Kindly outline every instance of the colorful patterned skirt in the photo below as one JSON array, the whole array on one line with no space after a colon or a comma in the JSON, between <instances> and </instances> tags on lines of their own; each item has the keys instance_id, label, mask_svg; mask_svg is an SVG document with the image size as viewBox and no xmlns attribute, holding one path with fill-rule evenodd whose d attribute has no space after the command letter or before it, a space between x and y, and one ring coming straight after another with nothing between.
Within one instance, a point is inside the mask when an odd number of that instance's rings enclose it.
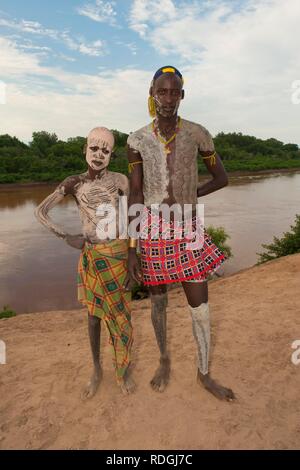
<instances>
[{"instance_id":1,"label":"colorful patterned skirt","mask_svg":"<svg viewBox=\"0 0 300 470\"><path fill-rule=\"evenodd\" d=\"M127 240L121 240L117 239L103 244L92 244L86 243L80 256L78 267L78 299L82 304L86 306L90 315L95 315L104 321L109 335L109 343L111 344L113 356L113 363L115 368L117 380L120 381L123 377L130 363L130 356L133 339L132 332L130 304L131 300L131 293L125 290L123 286L127 273L127 267L128 245Z\"/></svg>"},{"instance_id":2,"label":"colorful patterned skirt","mask_svg":"<svg viewBox=\"0 0 300 470\"><path fill-rule=\"evenodd\" d=\"M156 213L151 213L148 208L141 219L140 228L140 245L142 277L144 285L157 285L185 281L205 281L209 275L214 273L226 259L226 255L214 244L204 228L200 218L196 216L191 218L189 229L181 222L166 222Z\"/></svg>"}]
</instances>

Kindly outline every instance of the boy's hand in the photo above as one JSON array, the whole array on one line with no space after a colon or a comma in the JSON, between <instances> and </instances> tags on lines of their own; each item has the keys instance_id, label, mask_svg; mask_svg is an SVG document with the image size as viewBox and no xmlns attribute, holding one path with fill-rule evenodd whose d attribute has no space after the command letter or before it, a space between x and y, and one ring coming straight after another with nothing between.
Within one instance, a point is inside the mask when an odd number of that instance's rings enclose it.
<instances>
[{"instance_id":1,"label":"boy's hand","mask_svg":"<svg viewBox=\"0 0 300 470\"><path fill-rule=\"evenodd\" d=\"M83 247L85 243L85 240L82 234L72 235L67 234L65 238L65 240L69 246L81 250Z\"/></svg>"}]
</instances>

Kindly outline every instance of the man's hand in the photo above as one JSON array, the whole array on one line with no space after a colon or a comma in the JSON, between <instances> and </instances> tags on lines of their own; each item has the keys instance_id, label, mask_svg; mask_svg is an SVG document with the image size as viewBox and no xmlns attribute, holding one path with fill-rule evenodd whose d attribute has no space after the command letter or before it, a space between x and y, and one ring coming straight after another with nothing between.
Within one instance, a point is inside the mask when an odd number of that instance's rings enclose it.
<instances>
[{"instance_id":1,"label":"man's hand","mask_svg":"<svg viewBox=\"0 0 300 470\"><path fill-rule=\"evenodd\" d=\"M136 252L136 248L129 248L128 257L128 274L125 280L124 285L124 286L126 290L130 290L136 282L140 285L142 278L140 267L140 262Z\"/></svg>"},{"instance_id":2,"label":"man's hand","mask_svg":"<svg viewBox=\"0 0 300 470\"><path fill-rule=\"evenodd\" d=\"M124 289L127 291L131 291L136 284L135 280L131 277L130 273L128 272L126 276L125 280L123 284Z\"/></svg>"},{"instance_id":3,"label":"man's hand","mask_svg":"<svg viewBox=\"0 0 300 470\"><path fill-rule=\"evenodd\" d=\"M81 250L83 247L85 243L85 240L82 234L72 235L67 234L65 238L65 240L69 246Z\"/></svg>"}]
</instances>

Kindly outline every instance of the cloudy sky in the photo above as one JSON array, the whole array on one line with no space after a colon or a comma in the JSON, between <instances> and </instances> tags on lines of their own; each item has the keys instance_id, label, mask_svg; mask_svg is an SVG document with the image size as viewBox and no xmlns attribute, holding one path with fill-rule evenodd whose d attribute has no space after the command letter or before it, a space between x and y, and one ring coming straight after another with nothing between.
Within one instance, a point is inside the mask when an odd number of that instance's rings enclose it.
<instances>
[{"instance_id":1,"label":"cloudy sky","mask_svg":"<svg viewBox=\"0 0 300 470\"><path fill-rule=\"evenodd\" d=\"M147 102L149 84L155 70L163 65L172 64L181 70L185 79L186 97L180 108L180 116L203 124L214 135L219 132L240 132L263 138L274 137L285 142L300 143L300 52L300 0L118 0L114 1L96 0L54 0L46 2L38 0L0 0L0 134L8 133L26 141L30 140L33 131L44 130L57 133L60 139L85 134L93 127L101 125L129 132L148 123Z\"/></svg>"}]
</instances>

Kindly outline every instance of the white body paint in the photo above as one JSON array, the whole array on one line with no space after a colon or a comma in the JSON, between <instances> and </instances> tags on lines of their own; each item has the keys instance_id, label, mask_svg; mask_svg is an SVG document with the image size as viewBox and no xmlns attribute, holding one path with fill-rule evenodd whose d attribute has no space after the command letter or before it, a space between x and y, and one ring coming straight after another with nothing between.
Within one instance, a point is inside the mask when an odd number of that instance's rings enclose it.
<instances>
[{"instance_id":1,"label":"white body paint","mask_svg":"<svg viewBox=\"0 0 300 470\"><path fill-rule=\"evenodd\" d=\"M100 179L96 179L92 181L87 181L76 188L75 197L77 201L82 225L83 236L92 243L96 243L102 240L116 238L118 231L118 214L119 200L118 185L115 177L116 173L106 172ZM114 228L112 232L108 226L109 219L113 219ZM107 212L108 207L112 207L113 215ZM111 237L109 233L115 233L115 237Z\"/></svg>"},{"instance_id":2,"label":"white body paint","mask_svg":"<svg viewBox=\"0 0 300 470\"><path fill-rule=\"evenodd\" d=\"M88 172L68 178L62 182L60 186L39 205L35 211L35 215L39 221L59 237L64 239L67 234L61 227L55 224L47 213L64 198L68 194L72 194L77 204L82 225L82 233L85 239L91 243L102 243L106 240L119 237L120 233L119 228L119 223L123 234L126 223L127 212L123 210L119 213L119 205L122 209L125 203L119 204L119 200L123 197L129 195L129 186L127 176L114 172L105 171L100 178L92 180L89 177ZM109 220L113 220L114 228L108 226ZM72 193L69 192L70 182L71 180ZM111 213L106 210L111 207ZM97 234L98 223L99 229Z\"/></svg>"},{"instance_id":3,"label":"white body paint","mask_svg":"<svg viewBox=\"0 0 300 470\"><path fill-rule=\"evenodd\" d=\"M85 240L91 243L102 243L106 241L119 236L119 223L121 218L122 232L127 223L121 217L127 217L127 213L123 210L119 215L119 198L123 196L128 196L129 192L129 186L127 177L119 173L108 171L106 167L109 163L110 158L114 143L114 138L111 132L105 128L95 128L89 134L87 141L86 159L92 169L101 170L92 178L88 172L66 178L53 193L48 196L35 210L35 214L38 220L60 238L65 238L68 234L60 227L52 221L48 214L50 210L62 200L65 196L69 194L73 196L78 206L82 225L82 233ZM93 161L99 159L100 164L93 168ZM114 224L113 228L110 224L110 221Z\"/></svg>"},{"instance_id":4,"label":"white body paint","mask_svg":"<svg viewBox=\"0 0 300 470\"><path fill-rule=\"evenodd\" d=\"M201 125L182 119L181 123L181 127L175 139L175 151L174 174L171 182L174 196L177 203L182 204L197 204L197 189L198 179L197 156L199 151L214 153L214 146L212 138L208 131ZM153 204L161 204L168 196L168 188L170 177L166 157L164 150L164 145L158 140L153 132L152 124L150 124L129 135L127 142L131 149L139 152L143 161L143 184L144 204L149 207Z\"/></svg>"},{"instance_id":5,"label":"white body paint","mask_svg":"<svg viewBox=\"0 0 300 470\"><path fill-rule=\"evenodd\" d=\"M189 306L192 318L193 333L197 344L198 352L198 366L200 371L203 375L208 374L209 353L210 349L210 325L209 306L208 302L206 303L202 303L197 307L193 307Z\"/></svg>"}]
</instances>

